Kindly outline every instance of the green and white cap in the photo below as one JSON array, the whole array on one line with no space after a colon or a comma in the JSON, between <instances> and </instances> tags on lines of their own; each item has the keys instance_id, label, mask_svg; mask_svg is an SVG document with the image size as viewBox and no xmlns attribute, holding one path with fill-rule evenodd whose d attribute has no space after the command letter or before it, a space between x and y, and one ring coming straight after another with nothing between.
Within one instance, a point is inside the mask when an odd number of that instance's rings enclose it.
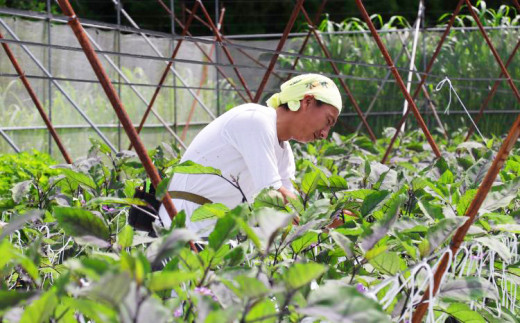
<instances>
[{"instance_id":1,"label":"green and white cap","mask_svg":"<svg viewBox=\"0 0 520 323\"><path fill-rule=\"evenodd\" d=\"M315 99L331 105L337 108L341 113L342 107L342 100L340 92L334 82L329 78L319 74L302 74L291 79L282 84L280 88L280 92L273 95L266 102L268 106L275 108L286 103L291 111L297 111L300 107L300 102L304 97L306 95L313 95Z\"/></svg>"}]
</instances>

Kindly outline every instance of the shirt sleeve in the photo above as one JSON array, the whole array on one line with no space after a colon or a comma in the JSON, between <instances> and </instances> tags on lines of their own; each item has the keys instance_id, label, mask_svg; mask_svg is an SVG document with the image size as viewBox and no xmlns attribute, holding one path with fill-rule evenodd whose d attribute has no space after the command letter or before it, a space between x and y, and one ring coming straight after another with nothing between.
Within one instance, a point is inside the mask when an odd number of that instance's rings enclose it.
<instances>
[{"instance_id":1,"label":"shirt sleeve","mask_svg":"<svg viewBox=\"0 0 520 323\"><path fill-rule=\"evenodd\" d=\"M255 194L264 188L271 187L278 190L282 185L281 177L278 171L278 162L276 156L274 145L278 144L275 121L262 111L247 111L249 112L239 114L229 121L223 131L223 136L239 153L242 157L251 175L255 189Z\"/></svg>"}]
</instances>

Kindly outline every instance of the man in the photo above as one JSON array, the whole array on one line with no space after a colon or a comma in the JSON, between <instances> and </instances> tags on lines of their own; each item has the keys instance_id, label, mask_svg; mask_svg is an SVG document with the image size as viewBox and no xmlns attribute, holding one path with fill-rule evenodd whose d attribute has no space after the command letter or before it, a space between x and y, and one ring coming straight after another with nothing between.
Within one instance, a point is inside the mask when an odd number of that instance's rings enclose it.
<instances>
[{"instance_id":1,"label":"man","mask_svg":"<svg viewBox=\"0 0 520 323\"><path fill-rule=\"evenodd\" d=\"M262 189L270 187L279 191L285 197L295 197L291 180L294 179L295 169L294 156L288 141L293 140L304 143L326 137L338 118L342 105L341 95L333 81L326 77L316 74L305 74L293 78L281 85L281 91L273 95L267 102L268 107L251 103L240 105L225 113L212 122L197 135L182 157L181 162L189 160L205 166L210 166L221 170L224 179L215 175L187 174L175 174L169 188L172 193L173 201L178 210L184 210L187 216L186 223L187 228L197 231L202 236L207 236L215 224L214 220L191 222L190 217L194 210L206 202L221 203L231 208L245 201L252 202L254 198ZM161 207L159 214L164 224L169 227L171 222L165 208Z\"/></svg>"}]
</instances>

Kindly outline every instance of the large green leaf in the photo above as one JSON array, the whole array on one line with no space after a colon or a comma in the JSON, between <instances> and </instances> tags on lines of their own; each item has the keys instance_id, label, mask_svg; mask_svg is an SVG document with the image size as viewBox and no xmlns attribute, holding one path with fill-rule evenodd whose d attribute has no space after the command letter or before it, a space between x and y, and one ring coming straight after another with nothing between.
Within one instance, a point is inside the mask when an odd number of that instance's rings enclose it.
<instances>
[{"instance_id":1,"label":"large green leaf","mask_svg":"<svg viewBox=\"0 0 520 323\"><path fill-rule=\"evenodd\" d=\"M316 170L306 173L303 177L301 187L302 193L306 196L308 196L313 193L316 189L321 180L325 180L326 182L326 178L322 171L317 169Z\"/></svg>"},{"instance_id":2,"label":"large green leaf","mask_svg":"<svg viewBox=\"0 0 520 323\"><path fill-rule=\"evenodd\" d=\"M0 311L8 308L17 306L20 303L28 299L33 296L34 296L35 292L34 291L30 291L8 290L0 290Z\"/></svg>"},{"instance_id":3,"label":"large green leaf","mask_svg":"<svg viewBox=\"0 0 520 323\"><path fill-rule=\"evenodd\" d=\"M270 293L271 291L264 283L259 280L255 278L242 275L237 275L233 280L226 283L227 286L230 287L237 296L241 298L255 298L262 297Z\"/></svg>"},{"instance_id":4,"label":"large green leaf","mask_svg":"<svg viewBox=\"0 0 520 323\"><path fill-rule=\"evenodd\" d=\"M177 287L182 283L195 279L199 276L196 272L185 272L177 271L173 272L167 271L159 271L151 274L150 279L148 284L148 288L152 291L158 291L170 289Z\"/></svg>"},{"instance_id":5,"label":"large green leaf","mask_svg":"<svg viewBox=\"0 0 520 323\"><path fill-rule=\"evenodd\" d=\"M212 249L216 251L220 249L222 245L226 243L230 239L237 234L236 227L236 221L231 214L228 214L223 217L219 219L216 224L214 229L209 236L209 245Z\"/></svg>"},{"instance_id":6,"label":"large green leaf","mask_svg":"<svg viewBox=\"0 0 520 323\"><path fill-rule=\"evenodd\" d=\"M287 211L287 207L285 205L283 195L279 192L275 190L269 189L264 189L257 195L253 204L255 208L264 207L270 207L282 211Z\"/></svg>"},{"instance_id":7,"label":"large green leaf","mask_svg":"<svg viewBox=\"0 0 520 323\"><path fill-rule=\"evenodd\" d=\"M230 209L222 203L212 203L210 204L206 204L202 205L195 210L192 214L190 220L194 222L206 220L222 218Z\"/></svg>"},{"instance_id":8,"label":"large green leaf","mask_svg":"<svg viewBox=\"0 0 520 323\"><path fill-rule=\"evenodd\" d=\"M161 238L155 241L147 248L146 252L146 256L150 263L154 267L158 266L162 261L174 255L177 251L185 246L188 241L192 240L196 240L199 238L191 230L183 229L173 229L168 235Z\"/></svg>"},{"instance_id":9,"label":"large green leaf","mask_svg":"<svg viewBox=\"0 0 520 323\"><path fill-rule=\"evenodd\" d=\"M473 310L467 305L463 303L453 303L444 311L448 314L456 319L461 322L468 323L486 323L486 320L477 312Z\"/></svg>"},{"instance_id":10,"label":"large green leaf","mask_svg":"<svg viewBox=\"0 0 520 323\"><path fill-rule=\"evenodd\" d=\"M275 303L270 299L263 299L263 300L255 304L247 314L245 322L273 323L277 321L277 320Z\"/></svg>"},{"instance_id":11,"label":"large green leaf","mask_svg":"<svg viewBox=\"0 0 520 323\"><path fill-rule=\"evenodd\" d=\"M493 251L501 257L504 261L509 262L511 259L512 255L510 250L502 241L499 237L493 236L486 236L482 237L478 237L473 240L480 243L484 246L488 248Z\"/></svg>"},{"instance_id":12,"label":"large green leaf","mask_svg":"<svg viewBox=\"0 0 520 323\"><path fill-rule=\"evenodd\" d=\"M369 263L375 268L382 273L390 275L395 275L401 268L403 261L396 252L384 252L369 260Z\"/></svg>"},{"instance_id":13,"label":"large green leaf","mask_svg":"<svg viewBox=\"0 0 520 323\"><path fill-rule=\"evenodd\" d=\"M118 235L118 243L121 247L122 248L126 248L132 246L134 234L134 231L132 227L128 225L125 225Z\"/></svg>"},{"instance_id":14,"label":"large green leaf","mask_svg":"<svg viewBox=\"0 0 520 323\"><path fill-rule=\"evenodd\" d=\"M308 284L312 281L319 278L328 268L324 265L316 263L308 263L304 264L300 263L296 263L290 267L285 274L284 278L284 282L287 288L294 290L304 286Z\"/></svg>"},{"instance_id":15,"label":"large green leaf","mask_svg":"<svg viewBox=\"0 0 520 323\"><path fill-rule=\"evenodd\" d=\"M466 171L465 178L465 183L466 187L471 188L477 188L480 184L485 176L492 162L491 159L491 154L479 160L471 167Z\"/></svg>"},{"instance_id":16,"label":"large green leaf","mask_svg":"<svg viewBox=\"0 0 520 323\"><path fill-rule=\"evenodd\" d=\"M303 250L307 248L318 241L318 233L311 231L307 232L303 235L296 239L295 238L291 244L292 249L295 253L299 253Z\"/></svg>"},{"instance_id":17,"label":"large green leaf","mask_svg":"<svg viewBox=\"0 0 520 323\"><path fill-rule=\"evenodd\" d=\"M53 214L60 226L68 235L85 239L94 244L105 247L110 235L108 227L101 218L84 209L78 208L56 207L53 210Z\"/></svg>"},{"instance_id":18,"label":"large green leaf","mask_svg":"<svg viewBox=\"0 0 520 323\"><path fill-rule=\"evenodd\" d=\"M60 300L60 303L68 307L72 310L80 312L88 318L93 320L96 322L100 322L115 323L119 321L117 316L117 312L113 308L102 303L96 301L83 298L62 297Z\"/></svg>"},{"instance_id":19,"label":"large green leaf","mask_svg":"<svg viewBox=\"0 0 520 323\"><path fill-rule=\"evenodd\" d=\"M354 286L346 286L341 282L330 281L317 289L312 291L309 296L307 305L296 310L301 314L310 316L316 319L322 319L331 322L345 322L354 323L358 322L369 323L383 323L390 322L389 316L381 309L380 305L373 300L360 294Z\"/></svg>"},{"instance_id":20,"label":"large green leaf","mask_svg":"<svg viewBox=\"0 0 520 323\"><path fill-rule=\"evenodd\" d=\"M2 228L0 232L0 240L25 226L26 224L34 221L41 218L44 213L43 210L28 210L25 214L17 216L11 216L10 220L7 225Z\"/></svg>"},{"instance_id":21,"label":"large green leaf","mask_svg":"<svg viewBox=\"0 0 520 323\"><path fill-rule=\"evenodd\" d=\"M331 231L330 235L338 246L345 252L345 254L348 258L352 258L354 256L353 249L353 244L351 240L346 237L342 234L336 231Z\"/></svg>"},{"instance_id":22,"label":"large green leaf","mask_svg":"<svg viewBox=\"0 0 520 323\"><path fill-rule=\"evenodd\" d=\"M391 199L388 203L388 207L385 213L384 218L372 225L368 233L363 236L361 243L361 247L366 251L370 250L379 240L385 236L387 232L391 229L396 220L398 216L401 205L403 204L406 198L404 194L396 193Z\"/></svg>"},{"instance_id":23,"label":"large green leaf","mask_svg":"<svg viewBox=\"0 0 520 323\"><path fill-rule=\"evenodd\" d=\"M286 212L281 212L271 208L262 208L254 211L254 217L257 223L258 223L258 227L252 228L256 233L262 244L262 250L266 253L268 252L271 245L275 238L280 232L284 228L289 224L293 217L294 216Z\"/></svg>"},{"instance_id":24,"label":"large green leaf","mask_svg":"<svg viewBox=\"0 0 520 323\"><path fill-rule=\"evenodd\" d=\"M60 171L67 177L65 178L72 182L92 189L96 189L98 187L97 186L92 178L87 175L83 173L77 172L67 168L64 168Z\"/></svg>"},{"instance_id":25,"label":"large green leaf","mask_svg":"<svg viewBox=\"0 0 520 323\"><path fill-rule=\"evenodd\" d=\"M129 198L107 197L98 197L90 200L86 203L86 206L93 207L99 205L119 204L120 205L137 205L146 206L147 204L146 202L140 199L136 198Z\"/></svg>"},{"instance_id":26,"label":"large green leaf","mask_svg":"<svg viewBox=\"0 0 520 323\"><path fill-rule=\"evenodd\" d=\"M221 171L212 167L203 166L192 161L186 161L173 167L173 173L194 174L208 174L221 175Z\"/></svg>"},{"instance_id":27,"label":"large green leaf","mask_svg":"<svg viewBox=\"0 0 520 323\"><path fill-rule=\"evenodd\" d=\"M54 290L52 289L40 295L40 298L34 301L26 307L20 320L21 323L37 323L48 322L55 309L58 304L58 299Z\"/></svg>"},{"instance_id":28,"label":"large green leaf","mask_svg":"<svg viewBox=\"0 0 520 323\"><path fill-rule=\"evenodd\" d=\"M81 296L85 296L93 300L114 306L118 306L130 290L130 285L129 283L131 280L129 275L126 271L121 273L108 273L102 276L100 280L92 283L87 287L78 291L77 294Z\"/></svg>"},{"instance_id":29,"label":"large green leaf","mask_svg":"<svg viewBox=\"0 0 520 323\"><path fill-rule=\"evenodd\" d=\"M390 194L390 191L384 190L382 191L376 191L367 196L363 202L360 211L364 218L365 217L371 214L383 205L385 201Z\"/></svg>"},{"instance_id":30,"label":"large green leaf","mask_svg":"<svg viewBox=\"0 0 520 323\"><path fill-rule=\"evenodd\" d=\"M481 277L467 277L463 278L460 278L456 280L443 282L438 297L462 301L475 301L484 297L490 299L499 300L499 295L497 289L487 280Z\"/></svg>"},{"instance_id":31,"label":"large green leaf","mask_svg":"<svg viewBox=\"0 0 520 323\"><path fill-rule=\"evenodd\" d=\"M518 177L513 180L501 185L493 187L486 197L481 207L481 213L486 211L491 212L501 208L504 208L508 206L514 198L516 198L520 189L520 177Z\"/></svg>"},{"instance_id":32,"label":"large green leaf","mask_svg":"<svg viewBox=\"0 0 520 323\"><path fill-rule=\"evenodd\" d=\"M433 226L429 228L424 241L428 241L427 250L424 250L422 255L426 256L432 253L435 249L448 240L455 231L465 223L468 218L463 216L459 217L447 218L441 220ZM426 254L423 253L426 252Z\"/></svg>"}]
</instances>

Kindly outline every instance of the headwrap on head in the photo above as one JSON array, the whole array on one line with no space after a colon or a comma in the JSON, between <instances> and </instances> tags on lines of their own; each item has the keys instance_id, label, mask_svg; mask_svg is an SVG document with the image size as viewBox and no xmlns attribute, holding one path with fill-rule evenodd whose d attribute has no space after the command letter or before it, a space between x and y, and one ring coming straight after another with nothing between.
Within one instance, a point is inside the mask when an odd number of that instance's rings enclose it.
<instances>
[{"instance_id":1,"label":"headwrap on head","mask_svg":"<svg viewBox=\"0 0 520 323\"><path fill-rule=\"evenodd\" d=\"M324 76L317 74L305 74L294 77L281 85L281 91L271 96L266 102L268 106L275 108L286 103L291 111L297 111L300 107L300 102L304 97L306 95L311 95L316 99L337 108L341 113L342 105L342 99L338 88L332 80Z\"/></svg>"}]
</instances>

